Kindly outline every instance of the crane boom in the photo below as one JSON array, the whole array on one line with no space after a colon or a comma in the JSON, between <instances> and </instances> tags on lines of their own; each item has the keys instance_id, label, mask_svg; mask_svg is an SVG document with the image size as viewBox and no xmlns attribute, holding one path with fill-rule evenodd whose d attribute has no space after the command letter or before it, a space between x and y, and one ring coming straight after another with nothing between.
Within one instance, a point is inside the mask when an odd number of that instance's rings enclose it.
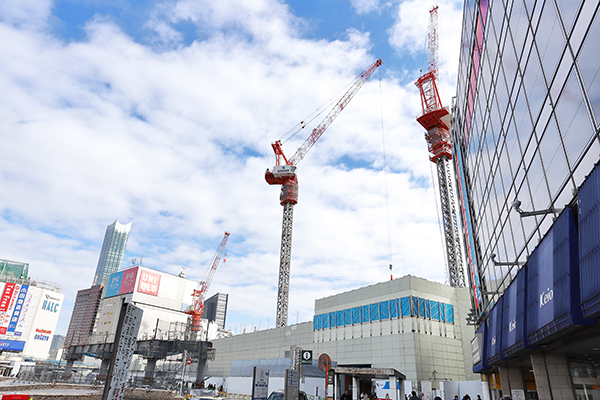
<instances>
[{"instance_id":1,"label":"crane boom","mask_svg":"<svg viewBox=\"0 0 600 400\"><path fill-rule=\"evenodd\" d=\"M201 319L203 312L205 295L209 288L217 268L221 260L225 255L225 250L230 234L229 232L225 232L224 236L220 245L216 252L212 262L203 280L199 282L198 289L195 289L192 294L193 300L193 310L187 313L191 315L191 331L201 331Z\"/></svg>"},{"instance_id":2,"label":"crane boom","mask_svg":"<svg viewBox=\"0 0 600 400\"><path fill-rule=\"evenodd\" d=\"M288 165L295 165L304 158L306 154L318 140L333 121L345 107L364 84L378 67L382 64L382 60L378 58L368 69L364 71L337 103L318 126L314 128L311 134L288 161Z\"/></svg>"},{"instance_id":3,"label":"crane boom","mask_svg":"<svg viewBox=\"0 0 600 400\"><path fill-rule=\"evenodd\" d=\"M383 62L379 59L363 72L344 94L323 120L312 132L290 159L284 155L281 140L271 143L276 157L276 163L272 170L267 169L265 173L265 180L271 185L281 185L280 203L284 208L282 226L277 308L276 327L287 326L289 289L289 279L291 259L291 245L293 225L293 206L298 202L298 182L296 174L296 164L303 159L306 154L318 140L329 126L374 72Z\"/></svg>"}]
</instances>

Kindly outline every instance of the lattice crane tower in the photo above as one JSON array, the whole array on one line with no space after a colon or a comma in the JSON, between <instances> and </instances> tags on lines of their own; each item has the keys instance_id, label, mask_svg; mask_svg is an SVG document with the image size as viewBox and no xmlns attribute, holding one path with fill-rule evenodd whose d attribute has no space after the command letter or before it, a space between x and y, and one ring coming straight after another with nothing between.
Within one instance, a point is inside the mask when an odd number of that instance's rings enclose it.
<instances>
[{"instance_id":1,"label":"lattice crane tower","mask_svg":"<svg viewBox=\"0 0 600 400\"><path fill-rule=\"evenodd\" d=\"M271 143L276 157L276 164L271 171L267 169L264 179L271 185L281 185L280 204L284 207L283 212L278 290L276 327L287 326L288 314L289 283L290 273L292 237L293 221L293 207L298 201L298 181L296 173L296 164L301 161L310 149L373 73L383 62L379 59L366 70L365 70L343 95L319 125L313 129L311 134L297 150L295 154L288 159L283 153L281 140ZM297 125L299 131L305 127L304 121Z\"/></svg>"},{"instance_id":2,"label":"lattice crane tower","mask_svg":"<svg viewBox=\"0 0 600 400\"><path fill-rule=\"evenodd\" d=\"M442 216L447 256L447 260L450 283L451 287L462 287L466 286L464 271L453 185L451 178L452 143L449 131L450 123L450 114L447 108L443 108L436 83L438 70L437 60L438 46L438 7L434 6L430 11L430 15L427 34L428 60L427 72L418 79L415 84L419 88L423 114L416 119L426 130L425 138L428 144L428 149L430 153L430 160L436 164L437 169Z\"/></svg>"}]
</instances>

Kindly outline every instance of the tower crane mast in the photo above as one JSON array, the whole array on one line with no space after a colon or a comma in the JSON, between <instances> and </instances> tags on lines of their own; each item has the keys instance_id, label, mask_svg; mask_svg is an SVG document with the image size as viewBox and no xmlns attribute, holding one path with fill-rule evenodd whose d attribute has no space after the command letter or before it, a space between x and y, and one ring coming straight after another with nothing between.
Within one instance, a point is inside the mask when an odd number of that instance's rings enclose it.
<instances>
[{"instance_id":1,"label":"tower crane mast","mask_svg":"<svg viewBox=\"0 0 600 400\"><path fill-rule=\"evenodd\" d=\"M282 143L279 139L271 144L275 154L276 162L272 170L267 169L265 173L265 180L271 185L281 185L280 204L284 207L283 212L278 289L276 327L282 327L287 325L288 313L289 281L291 258L291 250L293 223L293 207L298 201L298 182L296 172L296 164L303 159L306 154L318 140L329 126L374 72L383 63L379 58L355 80L351 86L341 97L332 109L317 127L313 129L310 135L290 158L285 157L282 147Z\"/></svg>"},{"instance_id":2,"label":"tower crane mast","mask_svg":"<svg viewBox=\"0 0 600 400\"><path fill-rule=\"evenodd\" d=\"M428 144L428 149L430 153L430 160L436 164L437 169L441 207L447 257L447 265L450 282L451 287L465 287L465 280L456 208L454 197L454 191L451 176L452 142L449 131L450 125L450 113L442 104L437 86L438 67L437 63L438 41L437 23L438 19L438 7L434 6L430 11L430 15L427 34L428 62L427 71L414 83L419 89L423 114L416 119L426 130L425 138Z\"/></svg>"},{"instance_id":3,"label":"tower crane mast","mask_svg":"<svg viewBox=\"0 0 600 400\"><path fill-rule=\"evenodd\" d=\"M187 313L191 316L190 331L195 332L201 331L201 318L203 313L205 296L210 286L217 268L220 263L220 261L226 257L226 248L230 234L229 232L225 232L224 236L221 243L203 280L198 283L198 288L194 290L192 294L193 302L193 309Z\"/></svg>"}]
</instances>

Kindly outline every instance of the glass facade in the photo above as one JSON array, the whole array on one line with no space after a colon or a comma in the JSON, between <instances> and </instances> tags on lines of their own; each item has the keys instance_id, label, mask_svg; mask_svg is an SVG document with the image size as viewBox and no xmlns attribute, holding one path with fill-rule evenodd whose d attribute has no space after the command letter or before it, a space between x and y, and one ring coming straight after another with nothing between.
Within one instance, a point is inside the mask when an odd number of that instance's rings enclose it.
<instances>
[{"instance_id":1,"label":"glass facade","mask_svg":"<svg viewBox=\"0 0 600 400\"><path fill-rule=\"evenodd\" d=\"M578 189L600 158L600 143L598 127L600 120L600 65L595 58L600 52L599 2L578 0L538 1L512 0L466 0L465 5L457 93L453 106L453 123L454 159L472 294L474 306L481 312L489 310L515 277L520 267L519 263L525 262L550 228L561 209L567 205L576 203ZM519 201L521 211L549 211L545 214L522 217L516 208Z\"/></svg>"},{"instance_id":2,"label":"glass facade","mask_svg":"<svg viewBox=\"0 0 600 400\"><path fill-rule=\"evenodd\" d=\"M126 224L122 224L116 221L107 227L102 248L93 282L93 286L101 284L107 286L109 276L121 268L132 222Z\"/></svg>"},{"instance_id":3,"label":"glass facade","mask_svg":"<svg viewBox=\"0 0 600 400\"><path fill-rule=\"evenodd\" d=\"M413 296L409 296L396 299L394 299L346 309L315 315L313 319L313 330L320 330L348 326L393 319L409 317L416 317L448 323L454 324L454 309L453 305Z\"/></svg>"}]
</instances>

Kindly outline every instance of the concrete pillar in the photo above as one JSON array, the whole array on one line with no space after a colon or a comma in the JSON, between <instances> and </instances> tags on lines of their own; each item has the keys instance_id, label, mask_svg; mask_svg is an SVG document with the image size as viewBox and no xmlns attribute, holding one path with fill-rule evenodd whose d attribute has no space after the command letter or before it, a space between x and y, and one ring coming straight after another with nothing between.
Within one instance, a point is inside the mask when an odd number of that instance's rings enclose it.
<instances>
[{"instance_id":1,"label":"concrete pillar","mask_svg":"<svg viewBox=\"0 0 600 400\"><path fill-rule=\"evenodd\" d=\"M97 380L101 381L106 381L107 373L109 366L110 362L110 358L106 358L108 359L103 359L102 358L99 372Z\"/></svg>"},{"instance_id":2,"label":"concrete pillar","mask_svg":"<svg viewBox=\"0 0 600 400\"><path fill-rule=\"evenodd\" d=\"M196 378L196 385L198 385L204 380L206 368L207 359L205 358L200 357L198 361L198 364Z\"/></svg>"},{"instance_id":3,"label":"concrete pillar","mask_svg":"<svg viewBox=\"0 0 600 400\"><path fill-rule=\"evenodd\" d=\"M565 354L546 354L539 353L531 355L531 359L538 393L538 398L542 399L559 400L574 399L575 395L572 384L571 374Z\"/></svg>"},{"instance_id":4,"label":"concrete pillar","mask_svg":"<svg viewBox=\"0 0 600 400\"><path fill-rule=\"evenodd\" d=\"M397 380L396 376L391 376L389 377L390 393L389 391L390 399L393 400L398 400L397 393Z\"/></svg>"},{"instance_id":5,"label":"concrete pillar","mask_svg":"<svg viewBox=\"0 0 600 400\"><path fill-rule=\"evenodd\" d=\"M352 398L353 400L357 400L360 398L360 394L359 392L360 388L359 381L356 376L352 376Z\"/></svg>"},{"instance_id":6,"label":"concrete pillar","mask_svg":"<svg viewBox=\"0 0 600 400\"><path fill-rule=\"evenodd\" d=\"M503 393L505 395L511 395L511 390L522 390L526 393L526 389L522 372L521 368L517 367L499 367L499 370Z\"/></svg>"},{"instance_id":7,"label":"concrete pillar","mask_svg":"<svg viewBox=\"0 0 600 400\"><path fill-rule=\"evenodd\" d=\"M76 360L67 360L65 368L63 375L63 378L67 379L71 378L72 369L74 364L74 361Z\"/></svg>"},{"instance_id":8,"label":"concrete pillar","mask_svg":"<svg viewBox=\"0 0 600 400\"><path fill-rule=\"evenodd\" d=\"M148 358L147 361L146 367L143 380L143 384L146 385L152 385L154 381L154 376L157 359L155 358Z\"/></svg>"}]
</instances>

